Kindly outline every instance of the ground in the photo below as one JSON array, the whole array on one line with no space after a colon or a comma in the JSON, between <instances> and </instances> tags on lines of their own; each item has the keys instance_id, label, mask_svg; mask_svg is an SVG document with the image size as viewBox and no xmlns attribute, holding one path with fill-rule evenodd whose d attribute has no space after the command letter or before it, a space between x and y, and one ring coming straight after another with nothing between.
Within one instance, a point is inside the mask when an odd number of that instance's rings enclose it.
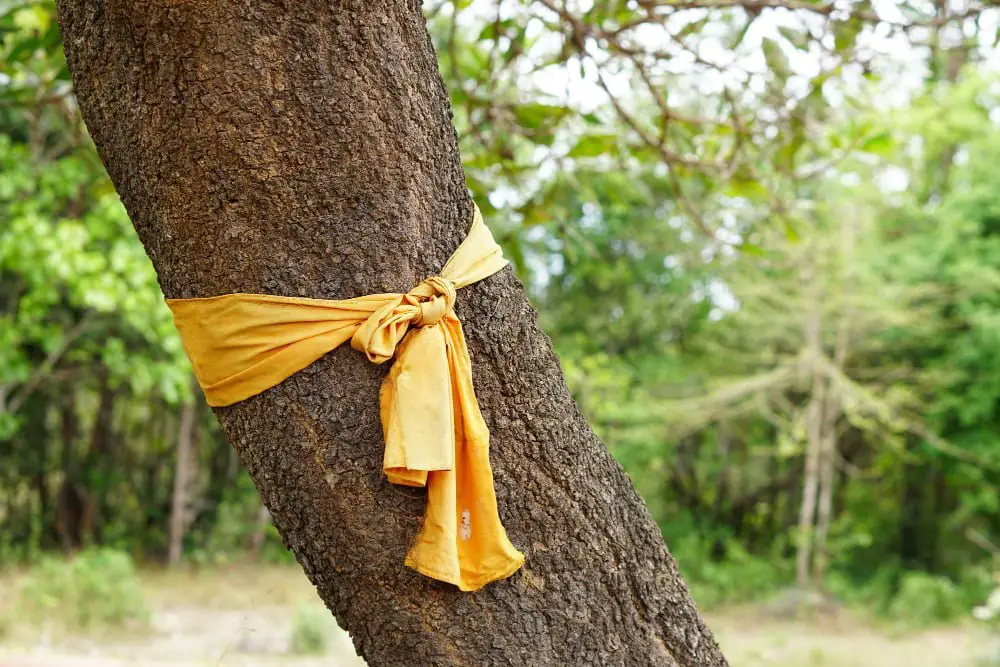
<instances>
[{"instance_id":1,"label":"ground","mask_svg":"<svg viewBox=\"0 0 1000 667\"><path fill-rule=\"evenodd\" d=\"M175 572L145 570L141 576L153 614L148 628L98 637L66 636L46 628L15 624L0 641L0 667L122 667L139 665L157 667L360 667L365 664L355 653L349 637L321 615L322 607L308 582L297 568L272 566L239 566ZM733 667L974 667L991 645L987 633L973 625L906 632L892 630L842 611L804 622L780 618L763 606L712 612L707 615ZM304 606L315 610L331 638L324 656L290 655L293 618ZM7 597L15 584L15 576L0 576L0 597Z\"/></svg>"}]
</instances>

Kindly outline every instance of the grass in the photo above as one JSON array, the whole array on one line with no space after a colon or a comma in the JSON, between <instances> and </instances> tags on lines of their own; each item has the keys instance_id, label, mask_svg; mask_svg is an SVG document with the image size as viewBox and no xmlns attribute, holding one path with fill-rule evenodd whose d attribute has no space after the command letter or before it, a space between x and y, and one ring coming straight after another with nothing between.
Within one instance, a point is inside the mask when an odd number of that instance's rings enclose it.
<instances>
[{"instance_id":1,"label":"grass","mask_svg":"<svg viewBox=\"0 0 1000 667\"><path fill-rule=\"evenodd\" d=\"M325 654L328 650L331 635L338 630L326 609L310 605L300 605L296 610L293 620L290 647L292 653L307 655Z\"/></svg>"},{"instance_id":2,"label":"grass","mask_svg":"<svg viewBox=\"0 0 1000 667\"><path fill-rule=\"evenodd\" d=\"M5 612L9 632L16 621L46 626L55 632L66 633L78 632L93 634L110 631L141 630L150 617L140 579L129 556L123 552L107 549L93 549L82 552L70 559L59 556L49 556L5 583L4 588L9 607Z\"/></svg>"}]
</instances>

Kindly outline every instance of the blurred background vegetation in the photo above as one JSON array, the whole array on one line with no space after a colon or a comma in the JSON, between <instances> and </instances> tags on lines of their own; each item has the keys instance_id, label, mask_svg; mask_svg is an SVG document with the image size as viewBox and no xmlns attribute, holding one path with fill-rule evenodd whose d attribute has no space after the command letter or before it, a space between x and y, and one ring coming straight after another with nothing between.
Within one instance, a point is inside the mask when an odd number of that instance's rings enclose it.
<instances>
[{"instance_id":1,"label":"blurred background vegetation","mask_svg":"<svg viewBox=\"0 0 1000 667\"><path fill-rule=\"evenodd\" d=\"M891 618L924 624L969 615L993 590L1000 524L1000 9L969 0L836 0L540 0L429 1L425 7L454 110L470 188L537 306L582 410L644 496L702 607L760 600L794 588ZM51 2L0 1L0 567L53 567L53 555L91 549L88 561L126 575L132 562L218 564L241 560L290 561L249 479L202 400L148 262L78 115ZM44 607L49 594L25 593Z\"/></svg>"}]
</instances>

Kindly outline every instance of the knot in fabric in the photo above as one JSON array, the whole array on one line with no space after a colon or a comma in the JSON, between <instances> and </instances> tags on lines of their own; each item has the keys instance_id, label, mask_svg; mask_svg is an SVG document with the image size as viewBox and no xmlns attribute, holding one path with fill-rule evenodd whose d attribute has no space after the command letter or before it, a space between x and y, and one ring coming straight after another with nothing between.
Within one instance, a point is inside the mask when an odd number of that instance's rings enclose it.
<instances>
[{"instance_id":1,"label":"knot in fabric","mask_svg":"<svg viewBox=\"0 0 1000 667\"><path fill-rule=\"evenodd\" d=\"M382 469L389 483L427 488L427 505L422 529L411 546L404 564L425 575L470 592L519 570L525 558L511 543L500 520L489 455L489 432L475 397L471 363L461 323L453 311L457 290L493 275L508 265L475 206L473 221L465 239L437 275L426 279L407 293L380 293L339 300L240 293L193 299L167 300L186 349L210 406L232 405L269 389L348 341L375 364L395 360L378 393L385 446ZM338 383L330 402L365 385L350 378L331 378ZM320 392L327 386L317 385L304 391ZM375 530L365 540L379 540Z\"/></svg>"},{"instance_id":2,"label":"knot in fabric","mask_svg":"<svg viewBox=\"0 0 1000 667\"><path fill-rule=\"evenodd\" d=\"M440 276L432 276L423 281L406 295L416 301L419 310L412 322L412 326L430 326L438 323L446 314L451 312L454 306L456 298L456 288L453 282Z\"/></svg>"},{"instance_id":3,"label":"knot in fabric","mask_svg":"<svg viewBox=\"0 0 1000 667\"><path fill-rule=\"evenodd\" d=\"M456 299L456 285L452 280L439 276L434 276L423 281L406 294L386 295L392 297L367 317L350 339L353 348L364 353L372 363L383 363L394 357L397 347L411 327L430 327L437 324L451 313Z\"/></svg>"}]
</instances>

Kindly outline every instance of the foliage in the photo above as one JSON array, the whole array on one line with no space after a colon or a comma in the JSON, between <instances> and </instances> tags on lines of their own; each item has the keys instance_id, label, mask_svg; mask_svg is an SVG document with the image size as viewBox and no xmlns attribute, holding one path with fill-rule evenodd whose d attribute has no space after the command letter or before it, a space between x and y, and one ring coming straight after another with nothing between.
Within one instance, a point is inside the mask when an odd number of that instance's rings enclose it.
<instances>
[{"instance_id":1,"label":"foliage","mask_svg":"<svg viewBox=\"0 0 1000 667\"><path fill-rule=\"evenodd\" d=\"M976 619L986 622L995 622L1000 616L1000 588L994 586L991 591L984 601L973 610L973 614Z\"/></svg>"},{"instance_id":2,"label":"foliage","mask_svg":"<svg viewBox=\"0 0 1000 667\"><path fill-rule=\"evenodd\" d=\"M713 556L713 551L718 549L717 541L700 537L696 530L689 530L670 542L673 555L681 565L682 572L699 606L705 610L723 605L757 602L768 599L786 585L789 579L788 563L784 559L748 553L739 542L730 538L724 542L727 559L721 560Z\"/></svg>"},{"instance_id":3,"label":"foliage","mask_svg":"<svg viewBox=\"0 0 1000 667\"><path fill-rule=\"evenodd\" d=\"M38 619L60 623L73 630L118 629L132 627L148 621L148 613L140 582L131 559L126 553L104 548L83 551L70 559L47 556L31 569L23 582L19 595L19 610Z\"/></svg>"},{"instance_id":4,"label":"foliage","mask_svg":"<svg viewBox=\"0 0 1000 667\"><path fill-rule=\"evenodd\" d=\"M149 261L85 131L73 99L52 1L0 2L0 250L0 465L0 486L6 493L0 508L0 559L32 560L45 550L103 544L141 552L142 557L162 558L167 550L165 526L171 510L174 455L181 406L193 400L190 368ZM220 504L240 505L239 514L255 514L259 503L251 484L238 484L240 466L207 410L198 411L195 474L188 488L187 541L198 544L219 530ZM226 548L244 550L256 533L266 530L265 550L281 549L272 532L247 520L241 540L231 539Z\"/></svg>"},{"instance_id":5,"label":"foliage","mask_svg":"<svg viewBox=\"0 0 1000 667\"><path fill-rule=\"evenodd\" d=\"M290 649L294 654L324 654L327 650L333 624L329 614L323 609L307 605L300 605L296 610L293 620Z\"/></svg>"},{"instance_id":6,"label":"foliage","mask_svg":"<svg viewBox=\"0 0 1000 667\"><path fill-rule=\"evenodd\" d=\"M892 617L916 625L930 625L942 622L952 621L967 614L969 608L965 606L956 586L948 579L919 572L908 572L901 577L899 591L890 605L889 612Z\"/></svg>"},{"instance_id":7,"label":"foliage","mask_svg":"<svg viewBox=\"0 0 1000 667\"><path fill-rule=\"evenodd\" d=\"M255 531L261 530L259 506L248 501L256 492L248 474L242 472L226 490L217 507L215 519L212 523L211 530L200 540L197 546L189 550L189 559L199 566L216 566L233 562L246 557L246 550ZM259 561L271 563L294 563L294 555L284 547L274 526L269 523L264 528L264 542L256 556Z\"/></svg>"}]
</instances>

